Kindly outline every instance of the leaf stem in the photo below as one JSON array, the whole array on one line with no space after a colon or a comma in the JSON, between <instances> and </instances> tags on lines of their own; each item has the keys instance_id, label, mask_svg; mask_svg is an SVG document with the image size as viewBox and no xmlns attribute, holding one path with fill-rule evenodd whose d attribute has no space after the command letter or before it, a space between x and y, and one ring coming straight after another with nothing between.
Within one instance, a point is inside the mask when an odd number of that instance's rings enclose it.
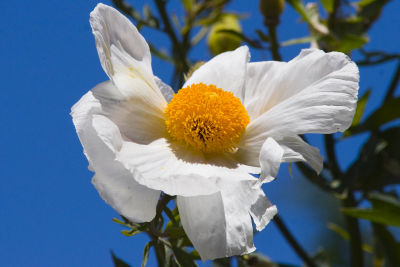
<instances>
[{"instance_id":1,"label":"leaf stem","mask_svg":"<svg viewBox=\"0 0 400 267\"><path fill-rule=\"evenodd\" d=\"M287 241L291 246L299 257L303 260L306 265L310 267L317 267L317 266L301 246L296 240L287 227L279 215L274 216L274 222L280 231Z\"/></svg>"}]
</instances>

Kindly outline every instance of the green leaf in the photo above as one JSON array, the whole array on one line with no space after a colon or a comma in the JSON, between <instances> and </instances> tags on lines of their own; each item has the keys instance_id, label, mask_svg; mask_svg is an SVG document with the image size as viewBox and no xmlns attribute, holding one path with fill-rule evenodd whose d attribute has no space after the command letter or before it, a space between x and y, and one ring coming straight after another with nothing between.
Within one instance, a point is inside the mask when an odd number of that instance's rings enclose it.
<instances>
[{"instance_id":1,"label":"green leaf","mask_svg":"<svg viewBox=\"0 0 400 267\"><path fill-rule=\"evenodd\" d=\"M319 19L319 15L317 7L317 5L311 3L305 7L303 1L299 0L287 0L288 3L299 13L303 20L307 22L316 32L323 34L328 34L329 32L328 28L323 24L321 23Z\"/></svg>"},{"instance_id":2,"label":"green leaf","mask_svg":"<svg viewBox=\"0 0 400 267\"><path fill-rule=\"evenodd\" d=\"M364 112L365 107L369 99L370 93L371 93L371 89L367 89L369 90L358 100L357 105L356 111L353 119L351 127L355 127L360 123L362 116ZM345 137L351 135L351 130L346 130L344 134Z\"/></svg>"},{"instance_id":3,"label":"green leaf","mask_svg":"<svg viewBox=\"0 0 400 267\"><path fill-rule=\"evenodd\" d=\"M386 260L387 266L391 266L393 267L400 266L400 244L396 241L391 233L387 230L385 226L378 224L372 224L374 233L377 238L378 244L381 248L383 254Z\"/></svg>"},{"instance_id":4,"label":"green leaf","mask_svg":"<svg viewBox=\"0 0 400 267\"><path fill-rule=\"evenodd\" d=\"M193 0L181 0L186 10L188 11L192 10L192 9L194 2Z\"/></svg>"},{"instance_id":5,"label":"green leaf","mask_svg":"<svg viewBox=\"0 0 400 267\"><path fill-rule=\"evenodd\" d=\"M323 6L328 13L332 13L333 11L334 5L334 1L332 0L321 0Z\"/></svg>"},{"instance_id":6,"label":"green leaf","mask_svg":"<svg viewBox=\"0 0 400 267\"><path fill-rule=\"evenodd\" d=\"M357 104L357 108L353 119L352 126L355 126L359 124L361 120L365 107L369 99L370 93L371 93L371 89L367 89L369 90L358 100Z\"/></svg>"},{"instance_id":7,"label":"green leaf","mask_svg":"<svg viewBox=\"0 0 400 267\"><path fill-rule=\"evenodd\" d=\"M329 223L328 226L329 229L335 232L345 240L348 241L350 240L350 236L346 229L345 229L338 225L333 223ZM370 245L366 244L362 244L362 248L363 250L372 254L373 253L373 249Z\"/></svg>"},{"instance_id":8,"label":"green leaf","mask_svg":"<svg viewBox=\"0 0 400 267\"><path fill-rule=\"evenodd\" d=\"M365 122L358 125L354 127L352 127L348 130L349 134L353 135L369 130L375 130L384 124L400 117L400 97L394 98L387 101L379 108L365 120Z\"/></svg>"},{"instance_id":9,"label":"green leaf","mask_svg":"<svg viewBox=\"0 0 400 267\"><path fill-rule=\"evenodd\" d=\"M179 267L197 267L197 265L194 260L193 256L184 250L178 247L174 246L172 246L172 249L174 254L175 260Z\"/></svg>"},{"instance_id":10,"label":"green leaf","mask_svg":"<svg viewBox=\"0 0 400 267\"><path fill-rule=\"evenodd\" d=\"M152 242L149 242L145 245L143 253L143 257L141 267L145 267L147 263L149 255L149 250L152 245Z\"/></svg>"},{"instance_id":11,"label":"green leaf","mask_svg":"<svg viewBox=\"0 0 400 267\"><path fill-rule=\"evenodd\" d=\"M126 263L115 255L111 249L111 254L113 262L115 267L130 267L130 265Z\"/></svg>"},{"instance_id":12,"label":"green leaf","mask_svg":"<svg viewBox=\"0 0 400 267\"><path fill-rule=\"evenodd\" d=\"M171 226L173 227L167 227L169 228L164 231L165 234L168 234L168 237L173 238L177 238L185 236L185 233L182 227L177 227Z\"/></svg>"},{"instance_id":13,"label":"green leaf","mask_svg":"<svg viewBox=\"0 0 400 267\"><path fill-rule=\"evenodd\" d=\"M355 35L349 34L342 36L336 48L337 51L345 53L351 52L352 50L360 48L366 44L369 40L368 37L364 36Z\"/></svg>"},{"instance_id":14,"label":"green leaf","mask_svg":"<svg viewBox=\"0 0 400 267\"><path fill-rule=\"evenodd\" d=\"M142 232L143 231L141 231L137 229L133 229L129 230L121 230L121 233L125 236L130 237L138 234Z\"/></svg>"},{"instance_id":15,"label":"green leaf","mask_svg":"<svg viewBox=\"0 0 400 267\"><path fill-rule=\"evenodd\" d=\"M358 16L359 16L363 18L364 25L364 29L367 30L379 17L383 8L390 0L363 0L358 3Z\"/></svg>"},{"instance_id":16,"label":"green leaf","mask_svg":"<svg viewBox=\"0 0 400 267\"><path fill-rule=\"evenodd\" d=\"M310 43L317 40L322 36L320 35L316 35L312 36L308 36L300 38L292 39L282 42L281 45L282 47L285 46L300 44L303 44Z\"/></svg>"},{"instance_id":17,"label":"green leaf","mask_svg":"<svg viewBox=\"0 0 400 267\"><path fill-rule=\"evenodd\" d=\"M369 209L347 208L343 208L342 212L347 215L358 218L369 220L372 222L379 223L387 225L396 226L400 226L400 204L399 200L393 197L386 195L380 195L374 194L370 196L370 200L373 206L373 207Z\"/></svg>"}]
</instances>

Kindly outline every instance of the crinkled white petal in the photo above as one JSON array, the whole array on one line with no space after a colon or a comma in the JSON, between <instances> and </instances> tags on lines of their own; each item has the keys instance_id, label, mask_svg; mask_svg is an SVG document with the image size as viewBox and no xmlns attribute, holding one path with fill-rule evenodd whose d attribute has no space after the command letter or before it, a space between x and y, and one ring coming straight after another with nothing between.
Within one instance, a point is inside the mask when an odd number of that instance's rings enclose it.
<instances>
[{"instance_id":1,"label":"crinkled white petal","mask_svg":"<svg viewBox=\"0 0 400 267\"><path fill-rule=\"evenodd\" d=\"M216 56L196 70L186 82L183 87L193 84L199 83L203 83L208 85L212 84L226 91L232 92L237 97L243 100L244 94L244 85L246 77L246 72L247 64L250 58L249 50L247 46L242 46L233 51L225 52Z\"/></svg>"},{"instance_id":2,"label":"crinkled white petal","mask_svg":"<svg viewBox=\"0 0 400 267\"><path fill-rule=\"evenodd\" d=\"M177 196L177 203L183 228L196 249L199 253L203 261L211 259L226 257L250 253L255 250L253 243L253 234L251 218L249 212L253 196L248 194L250 187L244 184L232 182L226 184L223 190L212 195L188 197Z\"/></svg>"},{"instance_id":3,"label":"crinkled white petal","mask_svg":"<svg viewBox=\"0 0 400 267\"><path fill-rule=\"evenodd\" d=\"M254 223L256 225L256 229L259 231L263 230L266 226L273 218L278 212L277 207L271 203L267 197L265 195L262 189L261 188L256 186L257 187L253 187L254 192L252 192L252 196L254 199L249 212L250 212L251 215Z\"/></svg>"},{"instance_id":4,"label":"crinkled white petal","mask_svg":"<svg viewBox=\"0 0 400 267\"><path fill-rule=\"evenodd\" d=\"M272 138L268 138L264 143L262 147L260 152L259 159L261 170L260 176L258 182L260 184L272 181L277 176L284 152L281 146Z\"/></svg>"},{"instance_id":5,"label":"crinkled white petal","mask_svg":"<svg viewBox=\"0 0 400 267\"><path fill-rule=\"evenodd\" d=\"M285 100L292 97L306 89L328 79L332 82L353 81L352 88L355 92L355 96L357 96L358 82L359 78L357 66L344 54L336 52L326 53L317 49L305 49L295 58L287 63L270 61L262 62L249 63L247 69L246 89L245 90L245 106L252 119L256 118ZM354 96L354 91L349 93Z\"/></svg>"},{"instance_id":6,"label":"crinkled white petal","mask_svg":"<svg viewBox=\"0 0 400 267\"><path fill-rule=\"evenodd\" d=\"M220 190L222 182L227 181L257 180L250 173L256 173L260 169L240 164L231 157L226 155L218 156L206 156L201 153L195 152L188 148L162 138L147 145L143 145L132 142L124 142L120 151L117 156L117 160L130 170L135 180L141 184L157 190L161 190L170 195L192 196L212 194Z\"/></svg>"},{"instance_id":7,"label":"crinkled white petal","mask_svg":"<svg viewBox=\"0 0 400 267\"><path fill-rule=\"evenodd\" d=\"M102 198L119 213L135 222L141 222L150 221L155 215L155 208L159 197L160 191L150 189L136 182L129 171L125 169L123 165L115 161L115 154L117 150L121 148L123 142L119 131L116 125L106 117L94 113L98 112L101 108L99 102L94 98L92 94L88 93L73 108L71 114L80 140L83 146L85 155L90 163L92 170L96 173L92 181Z\"/></svg>"},{"instance_id":8,"label":"crinkled white petal","mask_svg":"<svg viewBox=\"0 0 400 267\"><path fill-rule=\"evenodd\" d=\"M282 78L274 82L273 89L277 91L270 98L271 104L266 103L268 110L260 110L261 114L249 124L239 146L244 148L249 147L259 147L269 136L278 139L283 136L293 136L306 133L322 133L326 134L344 130L349 127L353 118L356 106L359 77L357 66L344 54L335 52L325 53L319 50L310 49L304 51L297 57L285 65L277 64L282 70ZM260 102L264 98L260 92Z\"/></svg>"},{"instance_id":9,"label":"crinkled white petal","mask_svg":"<svg viewBox=\"0 0 400 267\"><path fill-rule=\"evenodd\" d=\"M279 81L284 79L282 70L284 69L287 64L286 62L268 61L262 62L253 62L247 64L247 73L245 89L244 105L252 121L253 120L270 108L276 103L278 103L284 93L279 86L275 86Z\"/></svg>"},{"instance_id":10,"label":"crinkled white petal","mask_svg":"<svg viewBox=\"0 0 400 267\"><path fill-rule=\"evenodd\" d=\"M284 162L292 162L303 161L308 163L318 174L322 171L323 167L323 158L319 151L319 149L311 146L304 141L298 136L286 136L277 141L282 148L283 148L284 152L282 160Z\"/></svg>"}]
</instances>

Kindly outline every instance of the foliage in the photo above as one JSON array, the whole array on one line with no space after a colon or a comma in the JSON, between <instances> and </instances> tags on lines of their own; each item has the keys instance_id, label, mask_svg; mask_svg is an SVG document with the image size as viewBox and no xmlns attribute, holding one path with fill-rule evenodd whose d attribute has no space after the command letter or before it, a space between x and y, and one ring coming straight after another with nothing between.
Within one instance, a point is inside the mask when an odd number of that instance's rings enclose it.
<instances>
[{"instance_id":1,"label":"foliage","mask_svg":"<svg viewBox=\"0 0 400 267\"><path fill-rule=\"evenodd\" d=\"M255 49L262 49L270 53L272 58L281 61L280 47L307 43L327 51L341 51L351 56L355 50L362 56L357 62L360 67L375 66L390 61L398 62L386 92L384 102L366 118L363 114L372 90L384 90L372 88L359 98L358 106L352 126L340 137L329 135L323 136L327 156L325 164L327 171L317 176L306 164L297 164L298 168L307 179L321 190L340 199L347 224L346 230L331 223L329 227L350 243L349 264L355 267L366 265L366 259L363 250L373 255L374 266L400 266L400 245L387 226L400 226L400 202L396 193L390 191L389 185L400 184L400 127L385 127L388 123L400 118L400 98L394 96L400 77L400 54L393 54L383 51L367 51L365 46L369 41L369 31L379 18L389 0L363 0L359 1L325 0L307 4L301 0L286 0L286 8L291 7L297 12L300 19L308 26L309 36L278 42L278 30L280 18L285 6L282 0L260 0L260 6L264 19L264 24L255 29L246 29L242 32L239 22L241 15L230 13L225 9L230 0L181 0L184 15L181 19L168 12L168 0L153 0L155 11L145 4L139 12L139 6L134 6L123 0L113 0L115 7L133 19L138 28L147 28L165 34L171 42L171 51L165 52L154 44L150 44L153 55L173 64L174 70L172 79L174 88L180 87L193 66L198 66L189 56L191 51L211 32L209 47L216 53L235 48L242 42ZM156 218L148 223L137 224L130 222L125 218L113 220L125 227L121 234L131 237L137 234L146 233L150 239L144 249L142 266L146 266L150 248L154 250L159 266L197 266L196 262L199 258L190 241L184 233L177 209L170 210L167 205L172 197L163 194L158 204ZM345 170L340 168L335 150L338 143L345 139L362 133L367 134L368 138L359 153L356 160ZM310 257L294 238L280 217L276 217L275 222L284 236L302 260L309 266L330 266L321 253ZM284 264L274 263L267 257L257 253L236 257L239 266L289 266ZM370 245L362 241L359 219L370 221L373 230L374 242ZM231 266L233 259L221 259L214 261L214 266ZM116 266L129 266L113 254L111 255ZM232 20L228 26L219 26L225 23L227 17ZM366 208L360 207L361 203L367 203L372 207ZM268 10L269 6L276 7Z\"/></svg>"}]
</instances>

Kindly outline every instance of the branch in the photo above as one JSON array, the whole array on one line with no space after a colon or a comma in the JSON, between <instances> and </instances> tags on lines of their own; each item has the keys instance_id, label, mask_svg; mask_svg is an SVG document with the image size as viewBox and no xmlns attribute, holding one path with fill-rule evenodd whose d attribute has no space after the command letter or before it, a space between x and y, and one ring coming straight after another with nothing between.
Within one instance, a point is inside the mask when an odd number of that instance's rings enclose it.
<instances>
[{"instance_id":1,"label":"branch","mask_svg":"<svg viewBox=\"0 0 400 267\"><path fill-rule=\"evenodd\" d=\"M308 255L305 251L296 240L287 227L279 215L275 215L274 220L274 222L280 231L287 241L291 246L299 257L303 260L306 265L310 267L317 267L316 263L313 262L313 261Z\"/></svg>"}]
</instances>

